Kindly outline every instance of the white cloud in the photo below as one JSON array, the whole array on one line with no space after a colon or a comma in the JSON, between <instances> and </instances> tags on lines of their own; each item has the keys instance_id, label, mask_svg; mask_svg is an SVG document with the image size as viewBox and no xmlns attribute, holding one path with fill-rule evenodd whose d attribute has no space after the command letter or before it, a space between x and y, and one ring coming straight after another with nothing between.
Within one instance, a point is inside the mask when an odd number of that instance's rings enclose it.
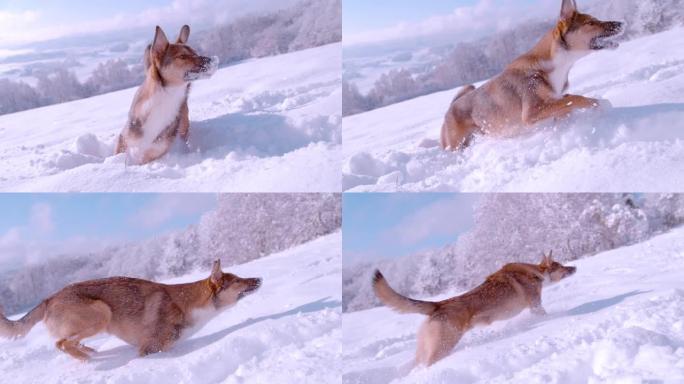
<instances>
[{"instance_id":1,"label":"white cloud","mask_svg":"<svg viewBox=\"0 0 684 384\"><path fill-rule=\"evenodd\" d=\"M52 208L49 204L45 203L36 203L31 208L29 220L29 228L32 230L36 230L40 233L45 234L52 232L54 228L53 217L52 212Z\"/></svg>"},{"instance_id":2,"label":"white cloud","mask_svg":"<svg viewBox=\"0 0 684 384\"><path fill-rule=\"evenodd\" d=\"M535 18L550 18L555 16L560 9L560 0L540 0L532 4L523 3L519 0L481 0L474 5L455 8L450 14L438 15L416 22L399 22L395 25L390 27L344 35L344 45L350 46L354 45L369 44L420 37L427 37L442 34L452 34L455 40L459 40L459 35L469 38L476 36L482 36L506 29L527 20ZM420 6L420 2L416 2L416 7Z\"/></svg>"},{"instance_id":3,"label":"white cloud","mask_svg":"<svg viewBox=\"0 0 684 384\"><path fill-rule=\"evenodd\" d=\"M158 25L166 26L173 25L179 27L183 24L188 24L195 29L223 23L252 12L276 10L294 4L298 0L254 0L247 2L240 0L176 0L166 6L149 8L135 14L119 13L103 18L66 23L54 23L49 15L44 14L39 10L28 10L20 12L0 12L0 44L18 44L46 40L78 34L94 33L133 29Z\"/></svg>"},{"instance_id":4,"label":"white cloud","mask_svg":"<svg viewBox=\"0 0 684 384\"><path fill-rule=\"evenodd\" d=\"M434 236L445 236L453 235L454 242L458 235L471 228L473 223L473 204L479 199L479 195L471 195L461 194L449 199L439 200L406 217L382 235L383 241L388 242L397 242L404 246L414 246Z\"/></svg>"},{"instance_id":5,"label":"white cloud","mask_svg":"<svg viewBox=\"0 0 684 384\"><path fill-rule=\"evenodd\" d=\"M142 208L131 217L131 222L143 228L157 228L171 220L178 217L193 215L205 212L216 204L216 195L210 194L160 194L148 204Z\"/></svg>"}]
</instances>

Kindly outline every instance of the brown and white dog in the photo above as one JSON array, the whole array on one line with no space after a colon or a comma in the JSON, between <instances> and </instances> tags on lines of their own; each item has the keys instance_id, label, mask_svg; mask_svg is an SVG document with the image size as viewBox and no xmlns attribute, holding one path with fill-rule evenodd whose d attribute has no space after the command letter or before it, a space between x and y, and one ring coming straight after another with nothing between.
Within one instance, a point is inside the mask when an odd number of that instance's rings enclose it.
<instances>
[{"instance_id":1,"label":"brown and white dog","mask_svg":"<svg viewBox=\"0 0 684 384\"><path fill-rule=\"evenodd\" d=\"M541 302L541 291L544 284L557 282L575 273L577 268L563 265L554 261L550 253L545 255L539 265L518 263L508 264L497 272L489 276L483 284L464 294L440 302L430 302L411 299L399 294L391 288L381 273L376 270L372 283L375 294L383 304L401 313L419 313L429 316L419 331L415 363L429 366L448 355L462 337L464 333L478 325L488 325L495 321L508 319L518 314L526 308L530 308L531 312L538 315L546 314Z\"/></svg>"},{"instance_id":2,"label":"brown and white dog","mask_svg":"<svg viewBox=\"0 0 684 384\"><path fill-rule=\"evenodd\" d=\"M261 278L241 278L233 274L221 272L220 261L215 261L209 278L192 283L169 285L134 278L116 277L82 282L70 285L45 300L18 321L10 321L0 313L0 337L17 338L25 336L37 322L43 321L51 335L57 339L57 348L79 360L86 360L96 351L80 343L84 339L104 332L114 335L130 344L138 347L141 356L168 350L185 332L198 327L261 286Z\"/></svg>"},{"instance_id":3,"label":"brown and white dog","mask_svg":"<svg viewBox=\"0 0 684 384\"><path fill-rule=\"evenodd\" d=\"M471 85L464 87L453 100L446 115L441 134L441 146L447 150L459 150L468 146L474 134L483 134L499 137L517 136L530 130L529 126L548 119L566 118L573 110L599 107L599 100L564 93L568 90L568 74L575 62L594 51L619 47L611 38L623 33L623 23L613 21L603 22L587 14L578 13L575 0L563 0L560 18L557 24L532 50L513 61L502 73L477 89Z\"/></svg>"},{"instance_id":4,"label":"brown and white dog","mask_svg":"<svg viewBox=\"0 0 684 384\"><path fill-rule=\"evenodd\" d=\"M117 142L115 154L127 153L134 162L140 164L148 163L162 157L168 152L177 136L187 142L189 131L189 121L187 101L191 82L197 80L211 77L218 69L218 58L200 56L187 43L190 32L189 26L185 25L181 29L176 43L171 44L161 28L157 26L153 42L146 48L145 59L146 78L134 97L129 113L128 120Z\"/></svg>"}]
</instances>

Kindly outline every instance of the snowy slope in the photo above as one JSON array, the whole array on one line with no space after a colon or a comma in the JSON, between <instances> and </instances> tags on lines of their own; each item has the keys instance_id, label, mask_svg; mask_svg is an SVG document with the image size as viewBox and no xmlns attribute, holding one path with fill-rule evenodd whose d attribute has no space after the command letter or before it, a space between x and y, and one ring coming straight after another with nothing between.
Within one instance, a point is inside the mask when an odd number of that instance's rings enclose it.
<instances>
[{"instance_id":1,"label":"snowy slope","mask_svg":"<svg viewBox=\"0 0 684 384\"><path fill-rule=\"evenodd\" d=\"M125 155L112 156L115 140L125 123L135 88L62 104L0 116L0 191L213 191L335 192L340 190L341 138L341 96L340 92L341 44L334 44L308 50L246 62L219 70L212 78L194 83L189 102L191 123L190 146L178 143L171 153L161 160L144 166L126 166Z\"/></svg>"},{"instance_id":2,"label":"snowy slope","mask_svg":"<svg viewBox=\"0 0 684 384\"><path fill-rule=\"evenodd\" d=\"M182 341L169 352L138 359L135 348L107 335L102 335L86 340L86 344L97 349L99 354L90 362L81 363L57 350L44 325L40 323L23 339L12 341L0 340L0 382L9 383L264 383L339 382L341 374L341 331L340 262L341 234L335 233L281 253L227 269L243 277L263 277L264 283L261 289L212 320L190 339ZM208 275L206 271L170 281L174 283L203 279Z\"/></svg>"},{"instance_id":3,"label":"snowy slope","mask_svg":"<svg viewBox=\"0 0 684 384\"><path fill-rule=\"evenodd\" d=\"M407 364L413 359L416 342L416 332L424 317L420 315L399 315L384 307L343 315L345 373L343 383L526 383L636 383L647 382L684 383L684 227L639 244L603 253L574 263L579 268L575 275L543 290L543 304L549 315L540 319L525 311L517 317L466 333L451 355L428 369L420 367L413 370Z\"/></svg>"},{"instance_id":4,"label":"snowy slope","mask_svg":"<svg viewBox=\"0 0 684 384\"><path fill-rule=\"evenodd\" d=\"M669 31L624 43L618 50L595 53L579 61L570 73L570 93L606 99L614 105L595 112L579 112L567 121L558 124L548 123L537 132L524 137L502 140L481 137L462 154L446 153L435 146L447 108L457 90L437 93L343 119L344 159L343 189L355 191L512 191L559 192L678 191L684 183L684 56L684 27Z\"/></svg>"}]
</instances>

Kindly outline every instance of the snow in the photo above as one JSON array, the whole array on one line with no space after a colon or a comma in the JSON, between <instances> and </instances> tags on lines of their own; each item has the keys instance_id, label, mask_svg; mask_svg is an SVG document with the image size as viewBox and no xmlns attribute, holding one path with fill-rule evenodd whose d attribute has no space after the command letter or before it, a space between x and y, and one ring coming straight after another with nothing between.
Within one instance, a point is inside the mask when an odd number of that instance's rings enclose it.
<instances>
[{"instance_id":1,"label":"snow","mask_svg":"<svg viewBox=\"0 0 684 384\"><path fill-rule=\"evenodd\" d=\"M168 155L158 161L142 166L126 164L125 155L113 156L115 141L125 124L135 88L62 104L0 116L0 160L3 164L3 172L0 176L0 190L28 192L35 191L162 192L339 192L341 159L341 68L341 43L250 61L221 69L210 79L194 82L189 101L191 126L189 145L178 142Z\"/></svg>"},{"instance_id":2,"label":"snow","mask_svg":"<svg viewBox=\"0 0 684 384\"><path fill-rule=\"evenodd\" d=\"M189 339L179 342L171 351L139 358L135 348L112 336L101 335L85 340L85 344L100 351L90 362L82 363L57 350L43 323L38 323L25 338L12 341L0 340L0 383L57 383L68 382L91 383L236 383L339 382L341 374L341 290L340 268L341 233L337 232L283 252L241 265L223 269L244 277L262 277L265 281L261 288L212 320ZM193 281L206 278L208 270L168 281L174 283Z\"/></svg>"},{"instance_id":3,"label":"snow","mask_svg":"<svg viewBox=\"0 0 684 384\"><path fill-rule=\"evenodd\" d=\"M457 90L436 93L343 119L343 189L351 192L432 191L492 192L618 192L628 190L648 192L677 192L684 183L684 64L684 28L679 28L623 43L617 50L598 52L580 60L570 72L570 93L608 100L599 111L578 112L565 122L542 124L537 132L513 139L497 139L480 136L464 153L446 153L439 148L438 141L444 115Z\"/></svg>"},{"instance_id":4,"label":"snow","mask_svg":"<svg viewBox=\"0 0 684 384\"><path fill-rule=\"evenodd\" d=\"M468 332L450 355L429 368L411 366L416 344L416 331L425 317L421 315L400 315L384 307L342 315L345 371L342 381L346 383L541 383L628 383L653 382L684 383L684 250L684 227L635 245L617 249L571 263L578 268L576 275L543 289L542 302L549 315L539 318L525 311L517 317ZM454 292L431 300L439 300L458 294Z\"/></svg>"}]
</instances>

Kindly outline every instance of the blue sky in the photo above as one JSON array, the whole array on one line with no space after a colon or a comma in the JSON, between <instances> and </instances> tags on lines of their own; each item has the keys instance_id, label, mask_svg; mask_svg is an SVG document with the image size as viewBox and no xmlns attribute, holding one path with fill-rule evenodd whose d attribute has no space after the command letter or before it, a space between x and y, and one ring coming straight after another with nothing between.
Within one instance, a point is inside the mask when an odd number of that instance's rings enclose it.
<instances>
[{"instance_id":1,"label":"blue sky","mask_svg":"<svg viewBox=\"0 0 684 384\"><path fill-rule=\"evenodd\" d=\"M0 9L14 13L29 10L36 10L49 15L56 22L80 22L87 19L98 19L114 15L118 13L137 13L150 8L171 4L171 0L119 0L115 1L107 0L89 0L54 1L38 0L0 0Z\"/></svg>"},{"instance_id":2,"label":"blue sky","mask_svg":"<svg viewBox=\"0 0 684 384\"><path fill-rule=\"evenodd\" d=\"M443 34L453 35L454 40L459 40L459 36L467 39L488 34L501 29L509 28L530 18L552 18L560 9L561 0L429 0L425 1L411 0L343 0L343 29L345 45L366 44Z\"/></svg>"},{"instance_id":3,"label":"blue sky","mask_svg":"<svg viewBox=\"0 0 684 384\"><path fill-rule=\"evenodd\" d=\"M456 241L459 236L469 230L473 224L473 206L479 199L479 195L463 194L343 194L343 249L345 263L393 258L405 256L421 251L438 248Z\"/></svg>"},{"instance_id":4,"label":"blue sky","mask_svg":"<svg viewBox=\"0 0 684 384\"><path fill-rule=\"evenodd\" d=\"M0 265L4 262L22 262L31 257L55 251L93 250L106 245L149 238L174 230L182 229L198 222L202 214L216 206L216 195L210 194L0 194Z\"/></svg>"}]
</instances>

